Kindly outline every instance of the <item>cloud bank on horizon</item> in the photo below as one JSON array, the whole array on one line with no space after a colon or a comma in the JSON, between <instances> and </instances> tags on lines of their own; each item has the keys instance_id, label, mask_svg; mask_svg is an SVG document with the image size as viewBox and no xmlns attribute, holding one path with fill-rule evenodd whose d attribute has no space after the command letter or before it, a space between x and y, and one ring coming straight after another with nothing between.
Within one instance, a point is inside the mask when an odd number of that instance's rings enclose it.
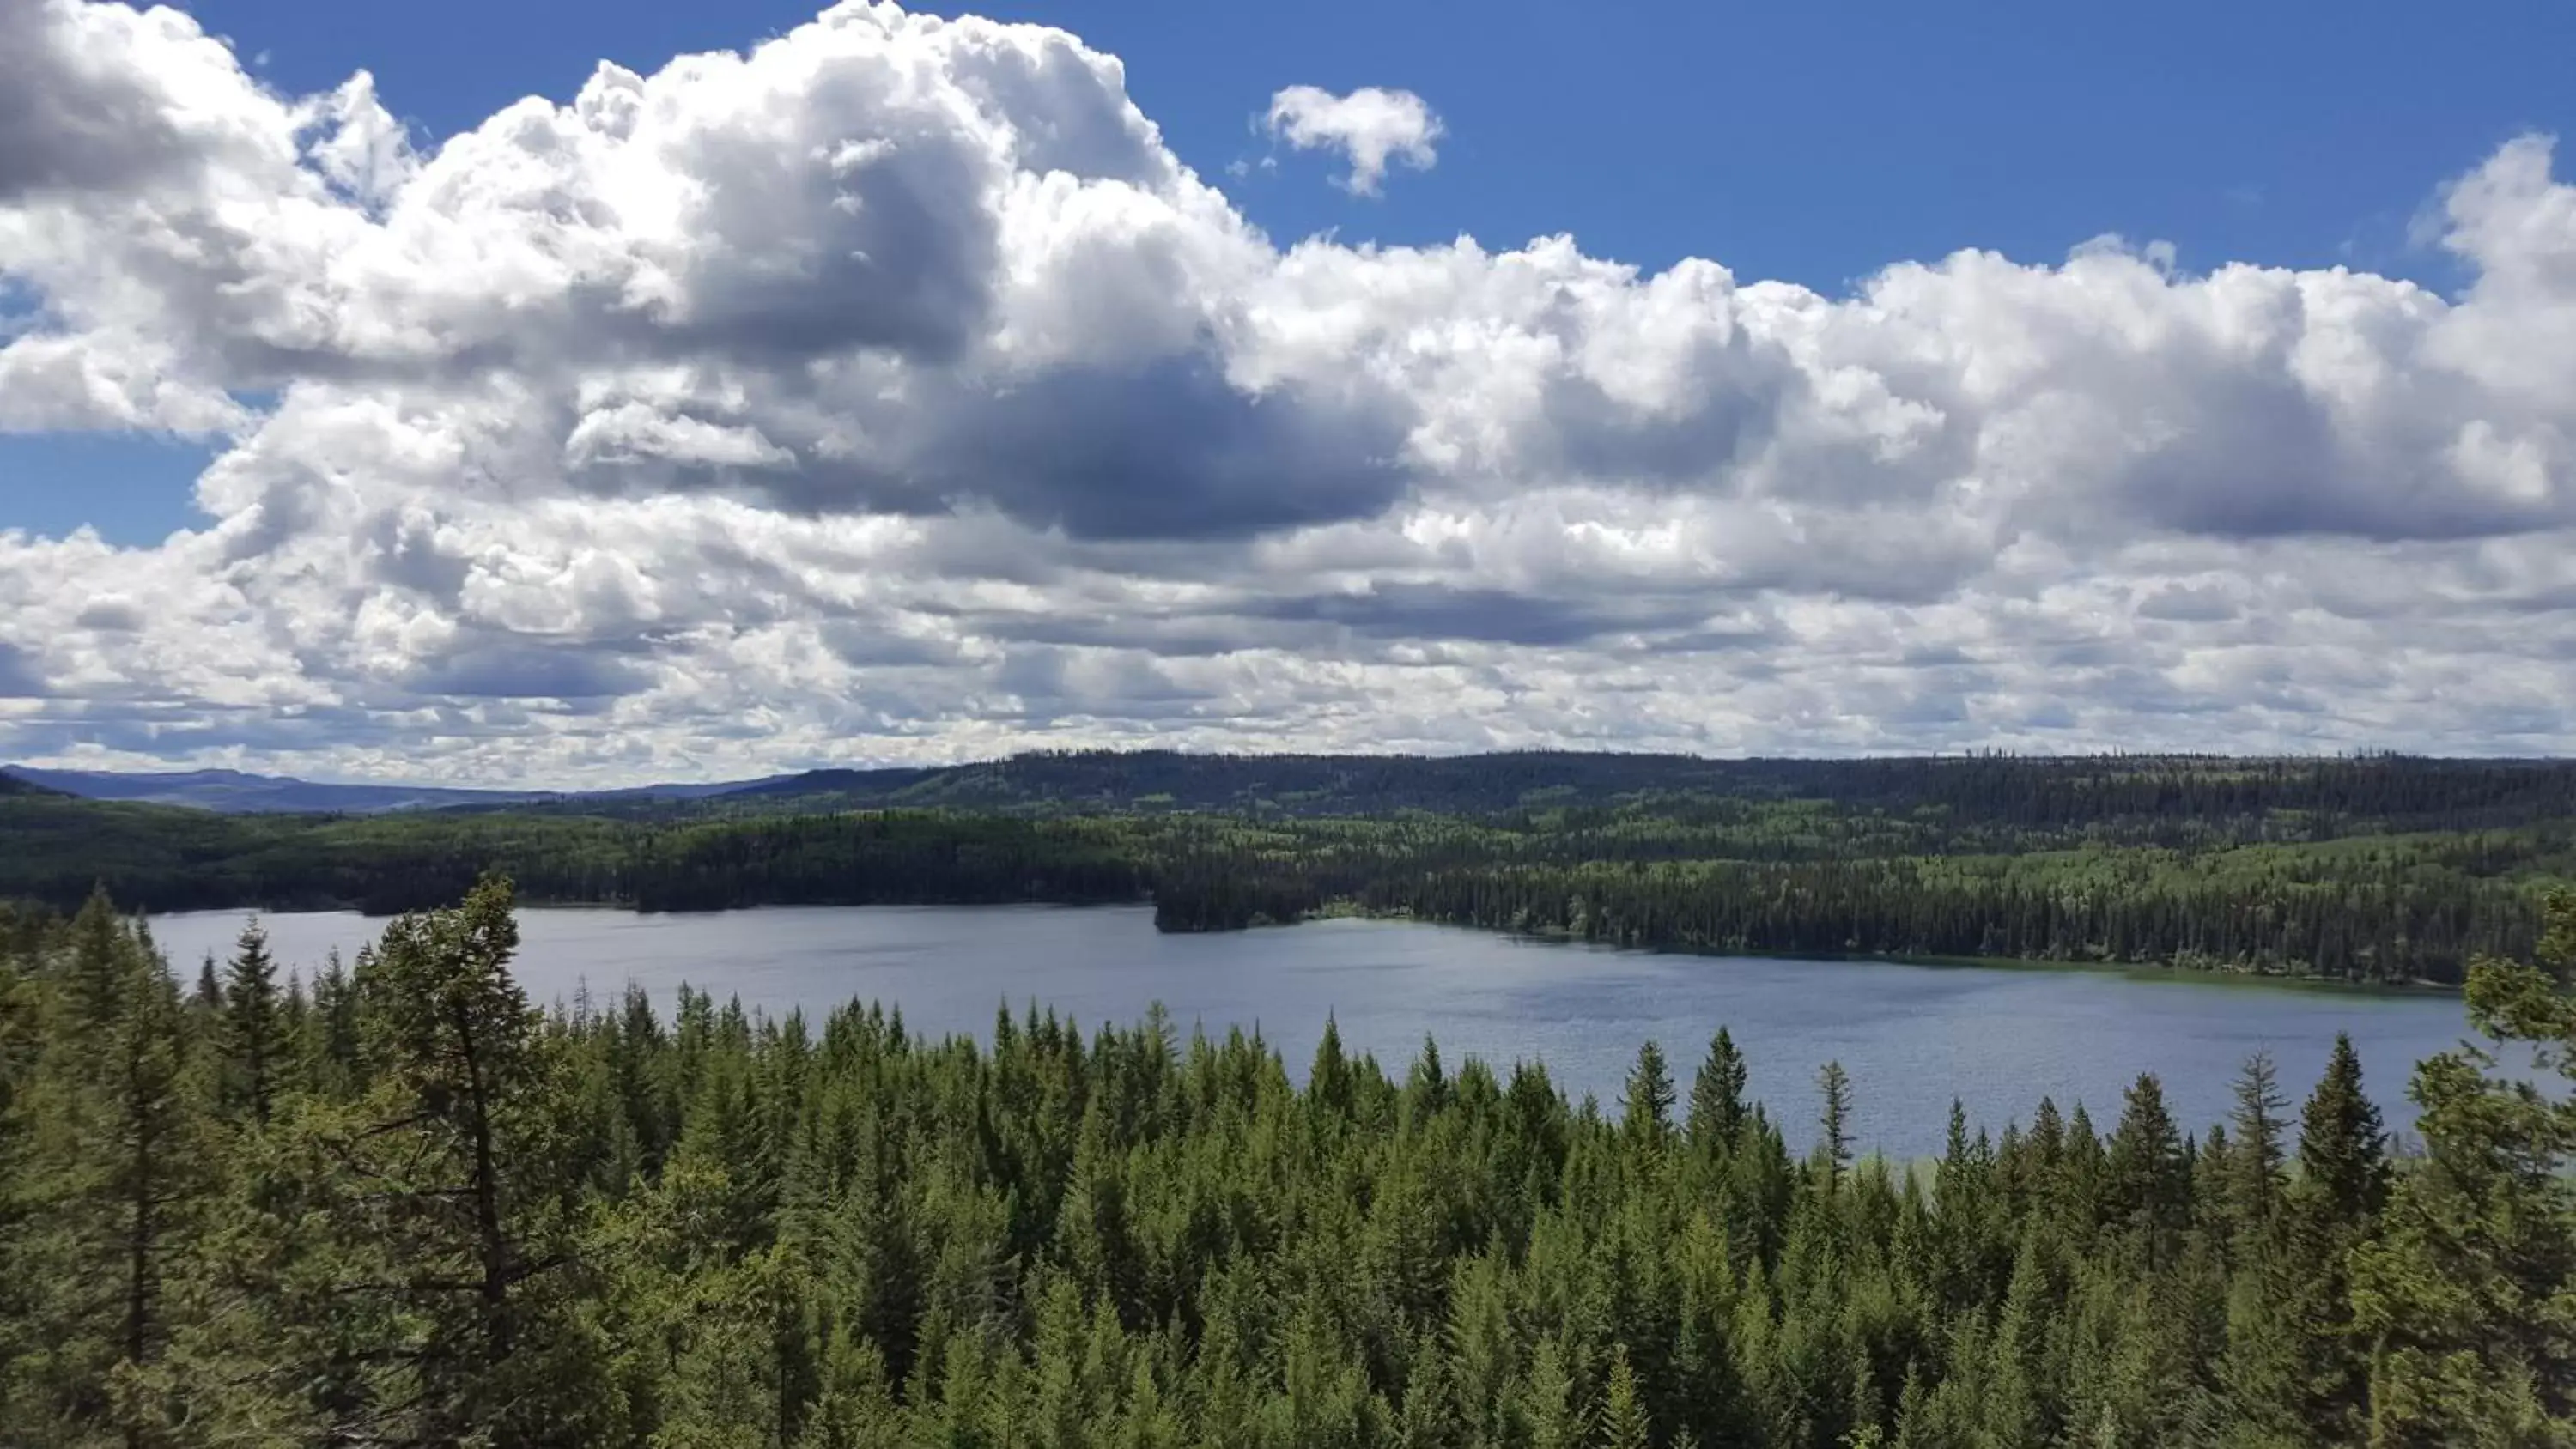
<instances>
[{"instance_id":1,"label":"cloud bank on horizon","mask_svg":"<svg viewBox=\"0 0 2576 1449\"><path fill-rule=\"evenodd\" d=\"M1691 260L1650 276L1550 236L1513 250L1274 243L1167 149L1111 58L1058 31L850 3L742 53L683 56L648 77L605 63L569 101L524 100L435 145L405 133L363 73L326 95L275 95L183 14L78 0L0 0L0 430L162 430L218 443L196 497L209 522L148 549L0 530L0 758L94 764L176 759L419 779L605 783L836 760L940 760L1069 743L1439 751L1533 745L1804 753L1934 748L2567 751L2576 739L2576 196L2535 136L2474 162L2427 215L2475 281L2455 299L2372 273L2230 264L2199 275L2111 239L2044 266L1977 251L1891 266L1837 297ZM1348 146L1355 185L1405 148L1379 131Z\"/></svg>"}]
</instances>

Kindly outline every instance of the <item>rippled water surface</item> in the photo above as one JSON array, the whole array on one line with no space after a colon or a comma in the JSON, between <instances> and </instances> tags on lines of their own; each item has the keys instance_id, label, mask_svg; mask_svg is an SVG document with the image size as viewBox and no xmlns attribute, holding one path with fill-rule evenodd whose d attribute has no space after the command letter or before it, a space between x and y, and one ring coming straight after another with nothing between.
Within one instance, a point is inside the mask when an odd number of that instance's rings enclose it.
<instances>
[{"instance_id":1,"label":"rippled water surface","mask_svg":"<svg viewBox=\"0 0 2576 1449\"><path fill-rule=\"evenodd\" d=\"M643 915L607 910L526 910L518 976L537 1002L612 997L633 980L665 1006L683 981L776 1014L799 1006L813 1017L854 998L898 1005L916 1030L988 1033L998 1004L1040 1000L1086 1023L1134 1020L1160 1000L1181 1024L1258 1026L1299 1078L1329 1013L1352 1050L1372 1052L1397 1075L1430 1032L1453 1067L1463 1056L1543 1060L1562 1086L1613 1105L1641 1040L1660 1040L1684 1089L1715 1028L1726 1024L1751 1060L1754 1091L1800 1135L1813 1113L1815 1069L1838 1058L1855 1079L1859 1144L1902 1157L1937 1152L1954 1095L1986 1126L2027 1118L2043 1094L2086 1104L2107 1131L2125 1087L2142 1070L2159 1074L2182 1122L2196 1130L2225 1115L2230 1082L2249 1053L2269 1051L2294 1102L2315 1082L2337 1031L2350 1031L2392 1127L2411 1119L2402 1091L2410 1064L2455 1042L2464 1028L2456 999L2109 972L1652 955L1543 943L1422 924L1342 920L1246 933L1162 936L1144 908L772 908L714 915ZM300 969L365 943L383 925L347 913L267 916L274 951ZM186 975L207 951L227 954L247 912L201 912L154 918L156 939Z\"/></svg>"}]
</instances>

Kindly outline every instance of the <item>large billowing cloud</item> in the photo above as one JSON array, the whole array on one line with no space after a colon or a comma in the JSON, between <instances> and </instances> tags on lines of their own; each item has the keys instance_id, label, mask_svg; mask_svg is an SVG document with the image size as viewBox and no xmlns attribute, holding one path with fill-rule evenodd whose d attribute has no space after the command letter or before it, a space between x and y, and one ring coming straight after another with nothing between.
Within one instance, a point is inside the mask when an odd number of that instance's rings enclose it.
<instances>
[{"instance_id":1,"label":"large billowing cloud","mask_svg":"<svg viewBox=\"0 0 2576 1449\"><path fill-rule=\"evenodd\" d=\"M1542 743L1801 752L1934 747L2567 750L2576 730L2576 198L2538 137L2506 145L2438 197L2439 234L2475 281L2457 298L2371 274L2231 265L2200 275L2110 241L2044 266L1979 252L1889 267L1845 297L1737 278L1708 260L1645 275L1550 237L1511 251L1274 243L1175 158L1125 94L1121 66L1063 33L850 4L747 52L681 58L648 77L605 65L569 100L526 100L444 141L406 135L363 74L321 96L274 95L182 14L68 0L0 0L0 429L141 429L211 440L201 526L146 550L0 531L0 759L195 758L354 774L599 783L835 760L961 758L1047 742L1439 750Z\"/></svg>"}]
</instances>

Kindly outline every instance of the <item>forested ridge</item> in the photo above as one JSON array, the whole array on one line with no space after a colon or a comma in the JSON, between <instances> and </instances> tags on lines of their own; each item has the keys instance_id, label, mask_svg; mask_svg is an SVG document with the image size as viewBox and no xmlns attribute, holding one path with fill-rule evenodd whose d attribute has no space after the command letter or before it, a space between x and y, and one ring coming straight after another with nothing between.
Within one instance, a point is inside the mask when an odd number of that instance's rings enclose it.
<instances>
[{"instance_id":1,"label":"forested ridge","mask_svg":"<svg viewBox=\"0 0 2576 1449\"><path fill-rule=\"evenodd\" d=\"M1352 910L1654 949L2122 962L2380 981L2457 982L2473 953L2527 954L2537 936L2541 892L2576 875L2576 766L2555 762L2360 759L2240 761L2179 757L1813 761L1530 754L1456 760L1148 754L1038 755L949 770L796 777L732 796L348 816L234 815L21 792L0 799L0 895L73 908L97 885L142 909L350 906L380 914L453 901L486 869L508 871L530 901L699 910L769 904L1153 903L1165 930L1231 929Z\"/></svg>"},{"instance_id":2,"label":"forested ridge","mask_svg":"<svg viewBox=\"0 0 2576 1449\"><path fill-rule=\"evenodd\" d=\"M1996 754L1856 759L1759 758L1735 760L1652 754L1520 751L1448 757L1188 754L1170 751L1057 751L938 769L824 770L753 784L705 802L716 808L941 808L1020 813L1207 812L1261 816L1490 816L1569 805L1603 806L1654 800L1817 801L1860 812L1938 811L1954 822L2048 829L2116 820L2135 830L2186 821L2232 830L2465 829L2576 817L2576 761L2375 756L2264 759L2179 755L2039 757Z\"/></svg>"},{"instance_id":3,"label":"forested ridge","mask_svg":"<svg viewBox=\"0 0 2576 1449\"><path fill-rule=\"evenodd\" d=\"M283 974L255 926L190 989L102 896L67 920L41 910L0 911L0 1433L11 1445L1258 1446L2199 1446L2576 1444L2576 1080L2535 1092L2464 1051L2413 1065L2421 1155L2394 1161L2348 1041L2305 1104L2284 1101L2263 1058L2247 1061L2226 1123L2177 1123L2151 1075L2103 1122L2042 1100L1996 1136L1959 1118L1938 1160L1901 1170L1850 1153L1851 1083L1825 1062L1809 1102L1748 1102L1744 1058L1723 1028L1676 1060L1644 1042L1619 1102L1569 1102L1536 1066L1443 1060L1434 1042L1391 1071L1324 1038L1301 1081L1257 1037L1177 1035L1166 1018L1097 1029L1005 1004L986 1039L929 1039L875 1005L773 1020L685 991L667 1019L642 995L533 1012L509 973L518 940L508 883L486 879L461 904L393 920L375 947L308 980ZM2463 994L2470 1022L2502 1056L2540 1044L2576 1079L2576 901L2556 898L2533 966L2480 961Z\"/></svg>"}]
</instances>

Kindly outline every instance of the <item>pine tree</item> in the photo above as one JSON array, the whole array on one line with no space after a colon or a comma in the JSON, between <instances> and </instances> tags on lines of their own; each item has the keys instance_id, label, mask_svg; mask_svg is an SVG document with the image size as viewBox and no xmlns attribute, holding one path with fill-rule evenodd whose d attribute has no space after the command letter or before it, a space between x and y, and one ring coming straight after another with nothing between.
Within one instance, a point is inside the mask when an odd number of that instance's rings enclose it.
<instances>
[{"instance_id":1,"label":"pine tree","mask_svg":"<svg viewBox=\"0 0 2576 1449\"><path fill-rule=\"evenodd\" d=\"M1625 1344L1615 1342L1595 1441L1603 1449L1647 1449L1649 1442L1648 1420Z\"/></svg>"},{"instance_id":2,"label":"pine tree","mask_svg":"<svg viewBox=\"0 0 2576 1449\"><path fill-rule=\"evenodd\" d=\"M269 1122L284 1045L276 986L276 966L268 950L266 933L255 919L244 927L227 970L223 993L227 1049L233 1082L254 1121L263 1126Z\"/></svg>"},{"instance_id":3,"label":"pine tree","mask_svg":"<svg viewBox=\"0 0 2576 1449\"><path fill-rule=\"evenodd\" d=\"M2216 1369L2228 1442L2248 1446L2287 1446L2310 1442L2305 1404L2307 1343L2302 1308L2312 1289L2304 1282L2284 1208L2283 1109L2269 1058L2259 1053L2248 1061L2237 1082L2233 1138L2212 1137L2225 1143L2199 1177L2203 1198L2215 1200L2204 1211L2233 1274L2223 1285L2225 1329Z\"/></svg>"},{"instance_id":4,"label":"pine tree","mask_svg":"<svg viewBox=\"0 0 2576 1449\"><path fill-rule=\"evenodd\" d=\"M1108 1442L1116 1449L1179 1449L1185 1441L1181 1416L1167 1400L1153 1358L1143 1354L1135 1355L1128 1390ZM1423 1401L1418 1419L1412 1410L1416 1391L1409 1386L1407 1397L1407 1444L1417 1447L1442 1443L1447 1421L1434 1372L1425 1374L1426 1383L1418 1390Z\"/></svg>"},{"instance_id":5,"label":"pine tree","mask_svg":"<svg viewBox=\"0 0 2576 1449\"><path fill-rule=\"evenodd\" d=\"M342 1099L353 1093L364 1073L357 987L352 974L334 950L313 979L309 1004L301 1014L304 1028L292 1039L290 1077L305 1088L327 1098ZM372 946L358 952L357 963L363 967L373 960Z\"/></svg>"},{"instance_id":6,"label":"pine tree","mask_svg":"<svg viewBox=\"0 0 2576 1449\"><path fill-rule=\"evenodd\" d=\"M1447 1106L1452 1091L1436 1042L1426 1033L1421 1051L1417 1056L1408 1075L1406 1094L1409 1114L1417 1119L1435 1115Z\"/></svg>"},{"instance_id":7,"label":"pine tree","mask_svg":"<svg viewBox=\"0 0 2576 1449\"><path fill-rule=\"evenodd\" d=\"M1562 1344L1553 1337L1540 1342L1532 1356L1530 1367L1520 1387L1518 1416L1524 1428L1525 1442L1533 1449L1578 1449L1585 1437L1585 1417L1573 1402L1576 1386Z\"/></svg>"},{"instance_id":8,"label":"pine tree","mask_svg":"<svg viewBox=\"0 0 2576 1449\"><path fill-rule=\"evenodd\" d=\"M1519 1349L1504 1298L1507 1268L1492 1256L1480 1255L1462 1259L1454 1265L1442 1341L1449 1390L1457 1407L1466 1443L1478 1446L1500 1446L1511 1439L1510 1418L1517 1398L1514 1387Z\"/></svg>"},{"instance_id":9,"label":"pine tree","mask_svg":"<svg viewBox=\"0 0 2576 1449\"><path fill-rule=\"evenodd\" d=\"M1828 1180L1837 1179L1853 1158L1850 1131L1850 1086L1848 1074L1838 1061L1829 1061L1820 1071L1818 1080L1822 1103L1818 1152L1824 1161Z\"/></svg>"},{"instance_id":10,"label":"pine tree","mask_svg":"<svg viewBox=\"0 0 2576 1449\"><path fill-rule=\"evenodd\" d=\"M2576 963L2576 894L2552 895L2539 965L2483 960L2472 966L2465 994L2472 1024L2493 1046L2438 1055L2418 1064L2412 1088L2427 1156L2399 1182L2387 1209L2384 1235L2363 1242L2352 1258L2356 1324L2375 1342L2370 1377L2370 1442L2375 1446L2576 1446L2576 1187L2568 1174L2576 1153L2576 998L2563 976ZM2554 1093L2493 1071L2511 1046L2560 1078Z\"/></svg>"},{"instance_id":11,"label":"pine tree","mask_svg":"<svg viewBox=\"0 0 2576 1449\"><path fill-rule=\"evenodd\" d=\"M116 1220L123 1295L118 1347L124 1363L140 1368L155 1361L171 1335L162 1292L205 1183L207 1149L195 1114L203 1092L190 1082L180 999L166 968L157 957L145 957L138 943L127 979L127 1001L112 1030L100 1085L109 1111L111 1161L105 1178ZM145 1431L129 1426L129 1441Z\"/></svg>"},{"instance_id":12,"label":"pine tree","mask_svg":"<svg viewBox=\"0 0 2576 1449\"><path fill-rule=\"evenodd\" d=\"M1633 1150L1658 1151L1670 1127L1670 1114L1675 1098L1674 1084L1659 1046L1650 1039L1643 1043L1626 1080L1622 1116L1622 1131Z\"/></svg>"},{"instance_id":13,"label":"pine tree","mask_svg":"<svg viewBox=\"0 0 2576 1449\"><path fill-rule=\"evenodd\" d=\"M234 1423L298 1424L297 1436L337 1442L497 1442L539 1445L579 1442L599 1377L567 1298L578 1272L553 1113L560 1099L552 1054L507 967L519 941L508 881L487 877L457 907L393 921L355 978L373 1078L347 1106L310 1102L251 1150L232 1248L235 1276L253 1286L243 1305L276 1362L229 1411Z\"/></svg>"},{"instance_id":14,"label":"pine tree","mask_svg":"<svg viewBox=\"0 0 2576 1449\"><path fill-rule=\"evenodd\" d=\"M1734 1148L1748 1111L1744 1095L1748 1079L1747 1065L1726 1028L1721 1027L1713 1037L1707 1054L1694 1079L1686 1123L1687 1136L1703 1160L1719 1160Z\"/></svg>"},{"instance_id":15,"label":"pine tree","mask_svg":"<svg viewBox=\"0 0 2576 1449\"><path fill-rule=\"evenodd\" d=\"M1128 1201L1123 1154L1112 1140L1108 1109L1096 1104L1084 1117L1068 1190L1058 1216L1058 1255L1085 1293L1110 1304L1132 1322L1143 1322L1147 1266Z\"/></svg>"},{"instance_id":16,"label":"pine tree","mask_svg":"<svg viewBox=\"0 0 2576 1449\"><path fill-rule=\"evenodd\" d=\"M824 1360L820 1390L795 1442L795 1449L897 1449L904 1443L902 1411L893 1397L881 1355L869 1339L837 1335ZM1135 1440L1138 1449L1155 1441Z\"/></svg>"},{"instance_id":17,"label":"pine tree","mask_svg":"<svg viewBox=\"0 0 2576 1449\"><path fill-rule=\"evenodd\" d=\"M2231 1150L2221 1155L2225 1209L2230 1229L2238 1245L2250 1252L2255 1238L2270 1231L2277 1222L2285 1182L2283 1098L2278 1090L2277 1075L2268 1054L2258 1052L2246 1061L2235 1085Z\"/></svg>"},{"instance_id":18,"label":"pine tree","mask_svg":"<svg viewBox=\"0 0 2576 1449\"><path fill-rule=\"evenodd\" d=\"M2311 1222L2346 1236L2373 1219L2384 1207L2390 1186L2390 1170L2381 1114L2364 1090L2360 1060L2348 1034L2338 1034L2326 1071L2302 1109L2298 1159L2297 1197L2300 1214Z\"/></svg>"},{"instance_id":19,"label":"pine tree","mask_svg":"<svg viewBox=\"0 0 2576 1449\"><path fill-rule=\"evenodd\" d=\"M47 1045L11 1104L24 1128L24 1175L10 1195L30 1234L11 1245L9 1269L35 1277L27 1303L35 1339L29 1363L0 1366L0 1406L14 1405L32 1438L49 1419L74 1443L89 1433L112 1430L130 1444L157 1443L181 1409L160 1366L175 1330L169 1287L193 1250L197 1213L210 1163L198 1121L204 1086L191 1078L186 1014L175 981L142 933L119 920L103 896L95 896L72 927L67 994L50 1008Z\"/></svg>"},{"instance_id":20,"label":"pine tree","mask_svg":"<svg viewBox=\"0 0 2576 1449\"><path fill-rule=\"evenodd\" d=\"M2104 1192L2113 1217L2142 1249L2150 1266L2165 1266L2179 1254L2182 1234L2191 1222L2190 1157L2165 1102L2160 1082L2151 1074L2141 1074L2126 1093L2123 1114L2106 1151Z\"/></svg>"},{"instance_id":21,"label":"pine tree","mask_svg":"<svg viewBox=\"0 0 2576 1449\"><path fill-rule=\"evenodd\" d=\"M1309 1070L1307 1096L1309 1101L1328 1121L1346 1118L1352 1109L1355 1098L1354 1070L1344 1053L1337 1023L1329 1014Z\"/></svg>"},{"instance_id":22,"label":"pine tree","mask_svg":"<svg viewBox=\"0 0 2576 1449\"><path fill-rule=\"evenodd\" d=\"M95 889L72 920L69 931L71 948L68 967L71 1026L74 1030L101 1031L126 1005L128 968L134 944L103 884Z\"/></svg>"},{"instance_id":23,"label":"pine tree","mask_svg":"<svg viewBox=\"0 0 2576 1449\"><path fill-rule=\"evenodd\" d=\"M45 1350L40 1315L54 1285L33 1240L51 1194L38 1177L40 1139L37 1134L43 1102L37 1071L45 1058L48 1039L60 1029L55 995L32 959L18 960L0 952L0 1420L34 1422L34 1388L27 1365Z\"/></svg>"},{"instance_id":24,"label":"pine tree","mask_svg":"<svg viewBox=\"0 0 2576 1449\"><path fill-rule=\"evenodd\" d=\"M2298 1345L2295 1402L2298 1418L2316 1444L2358 1445L2366 1435L2370 1347L2355 1326L2350 1289L2351 1256L2375 1231L2389 1193L2391 1173L2381 1115L2364 1090L2361 1064L2348 1036L2339 1034L2326 1071L2302 1108L2297 1173L2288 1193L2289 1237L2278 1271L2284 1280L2275 1294L2291 1318Z\"/></svg>"},{"instance_id":25,"label":"pine tree","mask_svg":"<svg viewBox=\"0 0 2576 1449\"><path fill-rule=\"evenodd\" d=\"M193 995L189 1003L191 1010L201 1017L215 1017L220 1015L223 1005L223 995L221 979L213 954L208 951L201 963Z\"/></svg>"}]
</instances>

